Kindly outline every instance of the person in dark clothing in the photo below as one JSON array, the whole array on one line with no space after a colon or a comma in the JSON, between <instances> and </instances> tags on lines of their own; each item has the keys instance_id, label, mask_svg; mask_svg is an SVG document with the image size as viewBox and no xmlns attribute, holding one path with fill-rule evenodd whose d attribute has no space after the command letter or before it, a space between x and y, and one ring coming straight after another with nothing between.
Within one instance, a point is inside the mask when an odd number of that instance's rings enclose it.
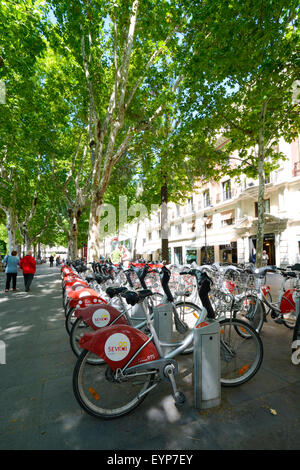
<instances>
[{"instance_id":1,"label":"person in dark clothing","mask_svg":"<svg viewBox=\"0 0 300 470\"><path fill-rule=\"evenodd\" d=\"M6 255L3 260L2 263L6 265L5 274L6 272L6 281L5 292L9 292L11 280L12 280L13 291L16 291L17 275L17 270L19 263L19 259L17 256L17 251L13 251L12 250L11 255Z\"/></svg>"},{"instance_id":2,"label":"person in dark clothing","mask_svg":"<svg viewBox=\"0 0 300 470\"><path fill-rule=\"evenodd\" d=\"M53 267L54 257L52 254L49 258L50 263L50 267Z\"/></svg>"}]
</instances>

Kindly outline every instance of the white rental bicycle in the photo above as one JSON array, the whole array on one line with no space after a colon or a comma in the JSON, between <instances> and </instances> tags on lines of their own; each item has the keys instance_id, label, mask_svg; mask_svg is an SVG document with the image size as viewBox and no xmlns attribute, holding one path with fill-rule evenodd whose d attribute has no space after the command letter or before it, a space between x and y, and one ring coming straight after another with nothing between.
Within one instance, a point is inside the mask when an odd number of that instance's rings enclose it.
<instances>
[{"instance_id":1,"label":"white rental bicycle","mask_svg":"<svg viewBox=\"0 0 300 470\"><path fill-rule=\"evenodd\" d=\"M169 382L171 386L174 399L177 405L183 404L185 400L184 394L177 389L175 377L178 372L178 363L174 358L192 345L193 341L193 331L180 343L173 344L173 349L164 355L162 345L154 328L151 313L145 308L145 314L150 332L150 336L128 325L119 325L109 326L83 336L81 340L81 345L84 349L76 363L73 374L73 388L74 394L80 406L87 412L96 417L106 419L119 417L128 413L137 407L152 390L164 381ZM225 386L236 386L244 383L251 379L257 372L261 365L263 357L263 347L261 339L254 329L247 323L239 319L230 318L217 320L220 326L221 384ZM203 308L194 328L198 327L208 317L214 316L212 311L209 307L208 293L210 289L210 283L209 278L198 270L193 270L189 273L196 276L201 300L209 309ZM93 365L89 363L89 359L93 354L103 358L103 363L99 365ZM146 295L151 296L151 291L145 293L137 300L142 303Z\"/></svg>"}]
</instances>

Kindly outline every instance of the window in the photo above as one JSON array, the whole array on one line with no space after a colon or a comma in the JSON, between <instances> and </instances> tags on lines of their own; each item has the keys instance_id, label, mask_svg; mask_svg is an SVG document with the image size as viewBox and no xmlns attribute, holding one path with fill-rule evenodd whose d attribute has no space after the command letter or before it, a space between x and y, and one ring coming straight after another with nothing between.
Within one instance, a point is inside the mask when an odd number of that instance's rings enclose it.
<instances>
[{"instance_id":1,"label":"window","mask_svg":"<svg viewBox=\"0 0 300 470\"><path fill-rule=\"evenodd\" d=\"M222 220L222 227L232 225L234 224L234 220L235 219L232 218L228 219Z\"/></svg>"},{"instance_id":2,"label":"window","mask_svg":"<svg viewBox=\"0 0 300 470\"><path fill-rule=\"evenodd\" d=\"M223 196L223 200L226 200L231 199L231 181L229 180L226 181L222 183Z\"/></svg>"},{"instance_id":3,"label":"window","mask_svg":"<svg viewBox=\"0 0 300 470\"><path fill-rule=\"evenodd\" d=\"M227 210L229 211L222 212L221 215L221 226L224 227L229 225L233 225L235 222L235 211L233 210Z\"/></svg>"},{"instance_id":4,"label":"window","mask_svg":"<svg viewBox=\"0 0 300 470\"><path fill-rule=\"evenodd\" d=\"M190 198L188 198L187 203L187 207L188 211L194 211L194 200L193 196Z\"/></svg>"},{"instance_id":5,"label":"window","mask_svg":"<svg viewBox=\"0 0 300 470\"><path fill-rule=\"evenodd\" d=\"M210 194L209 190L207 190L203 192L203 204L204 208L210 206Z\"/></svg>"},{"instance_id":6,"label":"window","mask_svg":"<svg viewBox=\"0 0 300 470\"><path fill-rule=\"evenodd\" d=\"M270 199L266 199L268 200L264 200L264 212L269 213L270 213ZM258 217L258 202L255 202L255 217Z\"/></svg>"},{"instance_id":7,"label":"window","mask_svg":"<svg viewBox=\"0 0 300 470\"><path fill-rule=\"evenodd\" d=\"M181 224L177 224L176 226L175 224L175 235L180 235L182 231L182 227Z\"/></svg>"}]
</instances>

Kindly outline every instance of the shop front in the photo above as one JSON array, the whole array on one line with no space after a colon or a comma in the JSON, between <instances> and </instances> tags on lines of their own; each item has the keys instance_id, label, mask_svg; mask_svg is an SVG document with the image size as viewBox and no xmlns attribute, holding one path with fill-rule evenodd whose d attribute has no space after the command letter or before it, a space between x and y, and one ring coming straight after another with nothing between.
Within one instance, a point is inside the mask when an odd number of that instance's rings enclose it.
<instances>
[{"instance_id":1,"label":"shop front","mask_svg":"<svg viewBox=\"0 0 300 470\"><path fill-rule=\"evenodd\" d=\"M275 234L273 233L269 233L264 235L263 248L266 252L268 256L268 264L271 265L276 265L275 242ZM251 262L255 262L256 247L256 243L257 239L256 235L252 235L254 236L249 237L249 255L250 253L249 261Z\"/></svg>"}]
</instances>

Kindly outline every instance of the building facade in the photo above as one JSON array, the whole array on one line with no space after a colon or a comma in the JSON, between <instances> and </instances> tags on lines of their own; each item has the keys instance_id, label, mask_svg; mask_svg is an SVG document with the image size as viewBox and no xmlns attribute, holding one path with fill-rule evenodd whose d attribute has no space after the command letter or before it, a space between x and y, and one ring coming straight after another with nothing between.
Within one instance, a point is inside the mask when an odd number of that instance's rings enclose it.
<instances>
[{"instance_id":1,"label":"building facade","mask_svg":"<svg viewBox=\"0 0 300 470\"><path fill-rule=\"evenodd\" d=\"M208 261L240 263L251 261L255 252L257 224L258 181L242 176L238 178L223 177L219 182L212 182L200 187L195 187L193 194L181 205L172 203L168 203L168 222L169 262L184 264L195 260L200 265ZM269 256L269 264L283 267L300 261L300 138L291 144L281 141L278 148L286 155L286 160L282 161L279 169L271 173L265 187L265 225L264 246ZM153 262L161 259L161 229L160 210L135 223L128 225L116 236L105 240L104 250L108 255L116 242L126 245L131 257L141 257Z\"/></svg>"}]
</instances>

